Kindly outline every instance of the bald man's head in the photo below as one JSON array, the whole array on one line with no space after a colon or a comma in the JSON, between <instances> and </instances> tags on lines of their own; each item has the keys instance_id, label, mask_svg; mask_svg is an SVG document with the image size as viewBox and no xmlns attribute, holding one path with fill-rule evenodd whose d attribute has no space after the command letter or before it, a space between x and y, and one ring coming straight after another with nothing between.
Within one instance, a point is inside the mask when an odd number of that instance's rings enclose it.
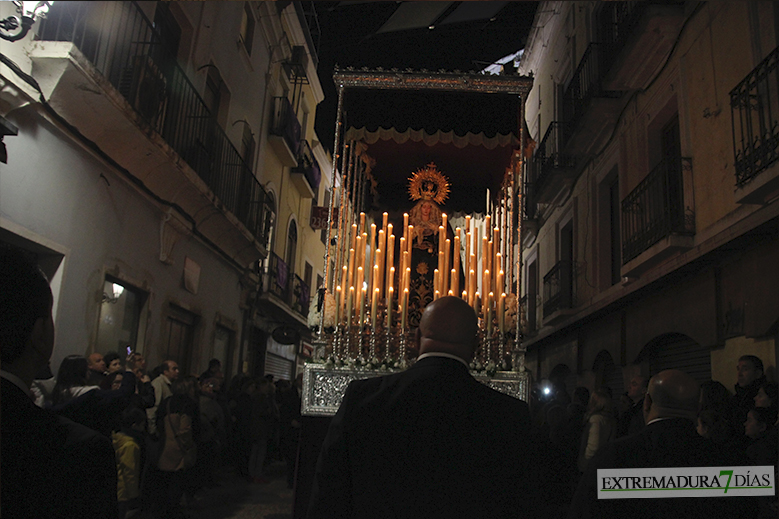
<instances>
[{"instance_id":1,"label":"bald man's head","mask_svg":"<svg viewBox=\"0 0 779 519\"><path fill-rule=\"evenodd\" d=\"M435 352L441 352L455 355L467 361L471 360L477 344L478 321L473 309L462 299L452 296L447 296L438 299L427 306L421 318L418 332L420 340L420 354Z\"/></svg>"},{"instance_id":2,"label":"bald man's head","mask_svg":"<svg viewBox=\"0 0 779 519\"><path fill-rule=\"evenodd\" d=\"M649 383L643 409L646 422L659 418L686 418L694 421L697 417L700 390L697 382L690 375L678 370L665 370L652 377Z\"/></svg>"}]
</instances>

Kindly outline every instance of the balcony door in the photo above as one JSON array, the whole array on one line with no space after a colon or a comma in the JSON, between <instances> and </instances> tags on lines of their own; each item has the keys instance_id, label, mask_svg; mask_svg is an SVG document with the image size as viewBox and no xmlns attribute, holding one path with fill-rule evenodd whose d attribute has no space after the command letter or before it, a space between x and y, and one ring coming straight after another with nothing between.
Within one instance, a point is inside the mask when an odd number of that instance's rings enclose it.
<instances>
[{"instance_id":1,"label":"balcony door","mask_svg":"<svg viewBox=\"0 0 779 519\"><path fill-rule=\"evenodd\" d=\"M288 233L287 247L285 257L285 262L287 263L288 271L288 277L291 277L295 272L295 265L297 246L297 233L295 221L291 221Z\"/></svg>"},{"instance_id":2,"label":"balcony door","mask_svg":"<svg viewBox=\"0 0 779 519\"><path fill-rule=\"evenodd\" d=\"M662 160L666 163L667 170L669 214L672 230L680 230L684 228L684 202L683 183L681 167L681 152L680 131L678 113L661 129L661 148Z\"/></svg>"},{"instance_id":3,"label":"balcony door","mask_svg":"<svg viewBox=\"0 0 779 519\"><path fill-rule=\"evenodd\" d=\"M560 286L561 308L571 308L572 304L573 268L573 220L569 220L560 231L560 262L561 266L560 273Z\"/></svg>"}]
</instances>

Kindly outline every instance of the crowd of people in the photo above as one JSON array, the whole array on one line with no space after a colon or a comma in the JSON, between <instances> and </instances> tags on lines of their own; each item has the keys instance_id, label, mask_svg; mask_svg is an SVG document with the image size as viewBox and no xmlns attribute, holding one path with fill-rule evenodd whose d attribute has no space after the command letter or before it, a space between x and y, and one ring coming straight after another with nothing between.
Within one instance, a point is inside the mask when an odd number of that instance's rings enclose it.
<instances>
[{"instance_id":1,"label":"crowd of people","mask_svg":"<svg viewBox=\"0 0 779 519\"><path fill-rule=\"evenodd\" d=\"M177 362L171 358L148 372L145 357L137 352L65 356L54 375L49 362L54 342L51 290L45 277L26 252L0 244L0 351L2 355L2 426L1 443L2 475L2 515L11 518L91 518L110 519L136 516L167 518L185 517L184 507L195 504L208 488L217 485L218 470L234 468L251 483L269 483L262 472L275 459L288 461L288 485L292 485L300 426L300 377L293 382L239 374L226 385L219 358L210 360L208 369L198 377L182 373Z\"/></svg>"},{"instance_id":2,"label":"crowd of people","mask_svg":"<svg viewBox=\"0 0 779 519\"><path fill-rule=\"evenodd\" d=\"M778 512L776 494L742 505L742 500L622 500L617 507L594 498L595 473L599 468L668 466L777 465L777 410L779 406L777 383L767 380L762 359L748 354L738 359L735 395L717 380L700 384L679 370L665 370L652 377L633 376L625 393L617 396L608 388L576 387L570 395L560 380L546 390L533 390L530 405L489 389L472 378L467 369L475 348L477 323L472 310L459 298L443 297L426 308L417 333L420 356L415 364L403 373L351 383L321 449L309 517L384 516L375 510L406 517L438 516L501 517L657 517L682 511L693 517L718 516L723 501L733 505L727 517L775 518ZM52 295L45 276L21 250L0 245L0 352L2 356L2 432L0 436L2 467L2 512L5 517L90 518L179 517L217 482L219 469L231 467L251 484L268 484L264 469L274 459L287 461L287 484L293 488L300 427L301 376L293 382L239 374L226 384L219 359L212 359L200 377L183 373L175 359L166 360L150 372L140 352L72 355L62 360L55 377L49 364L54 342Z\"/></svg>"},{"instance_id":3,"label":"crowd of people","mask_svg":"<svg viewBox=\"0 0 779 519\"><path fill-rule=\"evenodd\" d=\"M114 352L105 354L95 353L88 356L72 355L63 359L55 378L48 366L34 379L31 387L37 405L92 429L111 439L116 457L118 515L121 519L146 510L153 517L181 517L183 505L194 503L207 488L218 485L216 474L222 467L233 467L251 483L266 484L270 482L263 473L273 459L286 460L288 468L288 485L292 486L300 418L300 381L273 380L272 374L265 377L236 376L226 388L220 359L211 359L208 369L198 377L182 374L176 360L167 360L149 372L142 354L133 351L124 359Z\"/></svg>"},{"instance_id":4,"label":"crowd of people","mask_svg":"<svg viewBox=\"0 0 779 519\"><path fill-rule=\"evenodd\" d=\"M547 497L547 517L583 517L582 506L569 506L591 461L601 449L619 439L640 435L646 428L646 406L649 377L638 375L631 378L626 391L620 395L614 395L609 387L602 387L590 392L586 387L577 387L570 398L562 381L552 382L547 391L540 387L533 391L536 434L535 442L544 460L540 475ZM754 355L742 355L737 364L737 382L732 393L721 382L709 381L695 386L700 389L694 407L687 415L696 427L697 434L734 464L760 466L779 464L777 428L777 412L779 408L778 383L767 381L762 360ZM763 500L760 504L760 517L778 517L776 498Z\"/></svg>"}]
</instances>

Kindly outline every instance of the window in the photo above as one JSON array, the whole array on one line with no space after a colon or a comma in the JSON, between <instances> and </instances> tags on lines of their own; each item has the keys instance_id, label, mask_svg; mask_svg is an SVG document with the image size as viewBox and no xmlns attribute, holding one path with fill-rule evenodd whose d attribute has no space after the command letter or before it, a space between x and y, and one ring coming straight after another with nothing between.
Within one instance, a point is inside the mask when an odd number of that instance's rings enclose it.
<instances>
[{"instance_id":1,"label":"window","mask_svg":"<svg viewBox=\"0 0 779 519\"><path fill-rule=\"evenodd\" d=\"M285 258L290 276L295 272L295 266L297 246L297 233L295 221L291 221L288 233L287 248Z\"/></svg>"},{"instance_id":2,"label":"window","mask_svg":"<svg viewBox=\"0 0 779 519\"><path fill-rule=\"evenodd\" d=\"M176 361L180 366L182 376L190 373L190 363L193 350L194 330L198 320L198 316L172 303L169 308L169 313L166 320L166 329L164 339L166 343L164 345L164 360L170 359Z\"/></svg>"},{"instance_id":3,"label":"window","mask_svg":"<svg viewBox=\"0 0 779 519\"><path fill-rule=\"evenodd\" d=\"M126 349L128 345L132 350L138 349L138 333L142 310L146 301L147 294L116 278L106 276L104 283L95 351L103 353L116 352L123 358L127 355Z\"/></svg>"},{"instance_id":4,"label":"window","mask_svg":"<svg viewBox=\"0 0 779 519\"><path fill-rule=\"evenodd\" d=\"M255 149L255 142L253 134L248 124L243 124L243 130L241 148L241 155L244 161L251 171L253 168Z\"/></svg>"},{"instance_id":5,"label":"window","mask_svg":"<svg viewBox=\"0 0 779 519\"><path fill-rule=\"evenodd\" d=\"M324 207L329 207L331 194L330 190L326 188L324 195ZM327 245L327 230L326 225L320 232L320 239L323 244Z\"/></svg>"},{"instance_id":6,"label":"window","mask_svg":"<svg viewBox=\"0 0 779 519\"><path fill-rule=\"evenodd\" d=\"M263 211L264 219L263 234L267 240L268 250L272 249L273 243L273 233L275 222L276 213L275 212L275 199L272 192L268 192L265 198Z\"/></svg>"},{"instance_id":7,"label":"window","mask_svg":"<svg viewBox=\"0 0 779 519\"><path fill-rule=\"evenodd\" d=\"M620 282L621 278L622 253L621 246L621 207L618 169L615 165L598 184L595 230L597 241L596 261L597 269L596 276L599 289L604 290ZM584 231L589 232L590 228Z\"/></svg>"},{"instance_id":8,"label":"window","mask_svg":"<svg viewBox=\"0 0 779 519\"><path fill-rule=\"evenodd\" d=\"M528 333L535 333L537 322L537 309L538 287L538 270L537 261L533 260L528 266L527 285L527 327Z\"/></svg>"},{"instance_id":9,"label":"window","mask_svg":"<svg viewBox=\"0 0 779 519\"><path fill-rule=\"evenodd\" d=\"M309 289L309 293L311 293L311 288L313 273L313 267L307 262L305 263L304 278L304 282L307 286Z\"/></svg>"},{"instance_id":10,"label":"window","mask_svg":"<svg viewBox=\"0 0 779 519\"><path fill-rule=\"evenodd\" d=\"M610 255L611 285L617 284L621 278L621 251L620 228L620 221L621 213L620 208L619 185L618 178L615 178L610 184L608 188L609 197L610 235Z\"/></svg>"},{"instance_id":11,"label":"window","mask_svg":"<svg viewBox=\"0 0 779 519\"><path fill-rule=\"evenodd\" d=\"M255 21L250 4L245 2L242 17L239 35L239 40L243 45L247 53L251 56L254 35Z\"/></svg>"},{"instance_id":12,"label":"window","mask_svg":"<svg viewBox=\"0 0 779 519\"><path fill-rule=\"evenodd\" d=\"M234 364L234 338L235 332L232 330L223 326L217 325L215 329L214 342L214 347L212 357L218 359L222 362L222 369L225 381L229 381L236 372Z\"/></svg>"},{"instance_id":13,"label":"window","mask_svg":"<svg viewBox=\"0 0 779 519\"><path fill-rule=\"evenodd\" d=\"M226 125L230 99L231 96L224 83L217 67L213 65L209 65L206 79L206 83L204 93L204 101L212 116L223 129Z\"/></svg>"}]
</instances>

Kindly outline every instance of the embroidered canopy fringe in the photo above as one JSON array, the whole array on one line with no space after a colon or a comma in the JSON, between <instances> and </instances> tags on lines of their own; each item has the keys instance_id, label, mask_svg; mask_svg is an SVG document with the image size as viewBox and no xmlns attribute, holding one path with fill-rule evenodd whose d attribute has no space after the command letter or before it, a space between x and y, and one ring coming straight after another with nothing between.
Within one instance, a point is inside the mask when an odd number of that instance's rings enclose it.
<instances>
[{"instance_id":1,"label":"embroidered canopy fringe","mask_svg":"<svg viewBox=\"0 0 779 519\"><path fill-rule=\"evenodd\" d=\"M452 144L458 148L464 148L468 146L482 146L490 150L500 146L517 146L518 140L513 134L497 134L493 137L488 137L482 132L475 134L470 132L463 136L458 135L451 131L438 131L433 134L429 134L424 130L414 130L410 128L403 132L399 132L394 128L380 128L375 131L370 131L364 127L359 128L349 128L346 133L346 140L364 141L368 144L373 144L379 140L393 140L400 145L410 140L414 142L423 142L430 147L439 144Z\"/></svg>"}]
</instances>

